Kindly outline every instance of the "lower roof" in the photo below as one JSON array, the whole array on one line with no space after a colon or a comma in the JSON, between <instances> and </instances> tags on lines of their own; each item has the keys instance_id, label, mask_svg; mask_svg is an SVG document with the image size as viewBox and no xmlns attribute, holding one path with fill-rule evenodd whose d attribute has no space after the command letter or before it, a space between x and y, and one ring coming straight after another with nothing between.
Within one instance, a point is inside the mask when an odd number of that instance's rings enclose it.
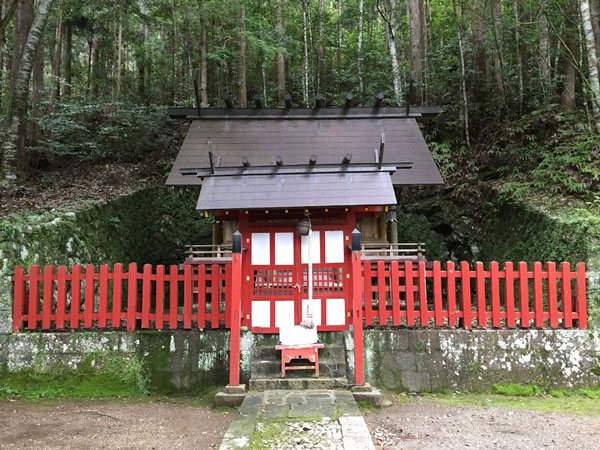
<instances>
[{"instance_id":1,"label":"lower roof","mask_svg":"<svg viewBox=\"0 0 600 450\"><path fill-rule=\"evenodd\" d=\"M205 210L268 209L282 208L354 206L376 206L397 204L390 173L385 172L364 173L314 174L217 177L204 178L196 209Z\"/></svg>"}]
</instances>

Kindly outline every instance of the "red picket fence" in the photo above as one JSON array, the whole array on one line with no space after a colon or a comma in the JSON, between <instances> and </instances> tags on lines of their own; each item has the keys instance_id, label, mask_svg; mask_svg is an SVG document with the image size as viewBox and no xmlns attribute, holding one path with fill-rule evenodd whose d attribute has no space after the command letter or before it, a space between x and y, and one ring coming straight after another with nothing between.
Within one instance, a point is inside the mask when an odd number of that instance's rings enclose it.
<instances>
[{"instance_id":1,"label":"red picket fence","mask_svg":"<svg viewBox=\"0 0 600 450\"><path fill-rule=\"evenodd\" d=\"M366 326L378 325L433 326L439 327L443 326L471 328L474 320L477 327L514 328L518 322L521 328L534 327L569 328L587 329L586 288L586 275L584 263L578 264L575 272L571 271L569 263L562 263L558 271L555 263L547 262L544 270L541 262L533 263L531 272L525 262L518 263L516 271L512 262L506 262L502 271L496 262L490 263L489 270L485 270L483 263L477 262L473 271L467 262L461 262L457 271L453 262L448 262L444 271L439 261L433 262L429 269L425 262L416 263L392 261L364 261L362 271L365 303L363 312Z\"/></svg>"},{"instance_id":2,"label":"red picket fence","mask_svg":"<svg viewBox=\"0 0 600 450\"><path fill-rule=\"evenodd\" d=\"M39 266L31 266L29 274L25 274L20 267L15 267L14 286L13 326L16 332L24 329L35 330L41 325L42 330L122 328L124 324L128 330L141 329L164 329L168 323L168 329L214 328L229 327L231 264L185 265L182 272L177 265L170 266L168 273L162 265L157 266L154 272L152 265L144 265L142 273L138 272L136 264L132 262L125 273L122 264L115 264L111 271L109 265L100 265L98 272L93 265L73 266L70 272L63 266L45 266L42 273Z\"/></svg>"}]
</instances>

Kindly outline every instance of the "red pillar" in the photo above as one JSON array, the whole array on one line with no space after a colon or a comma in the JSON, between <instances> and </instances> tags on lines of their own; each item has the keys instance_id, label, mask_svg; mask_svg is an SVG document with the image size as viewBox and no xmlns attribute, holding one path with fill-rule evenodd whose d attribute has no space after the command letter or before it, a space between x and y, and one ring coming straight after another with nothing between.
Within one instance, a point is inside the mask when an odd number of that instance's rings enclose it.
<instances>
[{"instance_id":1,"label":"red pillar","mask_svg":"<svg viewBox=\"0 0 600 450\"><path fill-rule=\"evenodd\" d=\"M235 386L239 385L240 353L240 332L241 318L240 314L241 308L242 263L241 244L241 234L237 231L233 236L234 243L232 257L231 284L231 294L230 349L230 367L229 386Z\"/></svg>"},{"instance_id":2,"label":"red pillar","mask_svg":"<svg viewBox=\"0 0 600 450\"><path fill-rule=\"evenodd\" d=\"M362 286L361 261L361 254L360 250L353 250L352 255L352 311L354 335L355 380L355 385L365 385L364 374L363 333Z\"/></svg>"}]
</instances>

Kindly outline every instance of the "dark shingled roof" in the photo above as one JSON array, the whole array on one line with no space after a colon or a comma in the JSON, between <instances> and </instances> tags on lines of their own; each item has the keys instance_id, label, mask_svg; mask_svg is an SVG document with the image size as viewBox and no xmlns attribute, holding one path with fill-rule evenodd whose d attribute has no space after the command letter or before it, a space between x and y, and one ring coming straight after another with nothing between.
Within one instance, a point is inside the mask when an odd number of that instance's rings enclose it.
<instances>
[{"instance_id":1,"label":"dark shingled roof","mask_svg":"<svg viewBox=\"0 0 600 450\"><path fill-rule=\"evenodd\" d=\"M413 162L412 168L397 170L391 177L393 185L432 185L444 183L428 149L415 118L373 118L259 119L202 119L192 121L188 132L167 181L168 186L194 186L203 184L203 180L193 175L181 175L180 168L205 168L209 166L207 141L211 141L214 154L221 157L221 167L241 166L241 157L246 155L252 165L271 165L278 154L282 156L284 165L293 164L307 164L311 154L317 155L317 164L328 163L340 163L346 153L352 153L352 163L360 162L373 163L375 149L379 147L381 133L385 133L385 144L384 163L391 163L408 161ZM226 178L214 185L224 186L228 182ZM360 189L355 189L355 195L360 195ZM206 177L204 183L212 178Z\"/></svg>"},{"instance_id":2,"label":"dark shingled roof","mask_svg":"<svg viewBox=\"0 0 600 450\"><path fill-rule=\"evenodd\" d=\"M221 210L290 207L288 208L350 206L372 206L396 204L396 199L389 173L384 172L366 173L308 174L298 175L266 175L223 177L208 177L204 180L197 205L197 209L206 210Z\"/></svg>"}]
</instances>

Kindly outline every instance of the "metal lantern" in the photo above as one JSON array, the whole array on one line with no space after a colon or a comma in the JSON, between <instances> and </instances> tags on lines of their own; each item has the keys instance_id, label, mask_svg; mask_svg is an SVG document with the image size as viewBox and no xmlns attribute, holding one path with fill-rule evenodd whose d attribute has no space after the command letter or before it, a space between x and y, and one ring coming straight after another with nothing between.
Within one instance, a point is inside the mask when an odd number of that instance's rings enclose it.
<instances>
[{"instance_id":1,"label":"metal lantern","mask_svg":"<svg viewBox=\"0 0 600 450\"><path fill-rule=\"evenodd\" d=\"M297 233L301 236L307 236L309 232L310 228L310 222L308 218L304 217L304 218L299 219L296 228Z\"/></svg>"}]
</instances>

